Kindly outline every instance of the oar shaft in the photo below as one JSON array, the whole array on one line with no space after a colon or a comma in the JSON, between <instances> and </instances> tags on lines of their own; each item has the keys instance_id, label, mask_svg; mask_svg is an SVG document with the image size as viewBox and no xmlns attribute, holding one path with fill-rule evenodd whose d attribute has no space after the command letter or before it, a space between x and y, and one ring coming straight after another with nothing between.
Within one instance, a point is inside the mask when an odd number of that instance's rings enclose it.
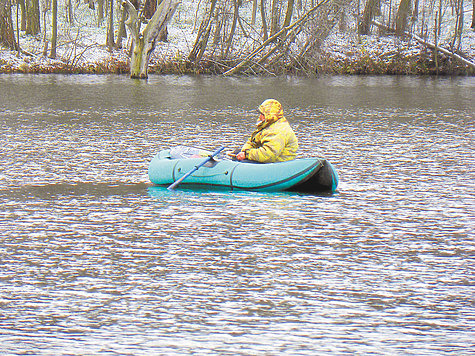
<instances>
[{"instance_id":1,"label":"oar shaft","mask_svg":"<svg viewBox=\"0 0 475 356\"><path fill-rule=\"evenodd\" d=\"M198 165L196 166L190 171L182 177L173 183L166 189L171 190L172 190L177 186L184 180L187 178L209 161L211 160L223 150L226 148L224 146L219 148L216 151L211 154L203 161Z\"/></svg>"}]
</instances>

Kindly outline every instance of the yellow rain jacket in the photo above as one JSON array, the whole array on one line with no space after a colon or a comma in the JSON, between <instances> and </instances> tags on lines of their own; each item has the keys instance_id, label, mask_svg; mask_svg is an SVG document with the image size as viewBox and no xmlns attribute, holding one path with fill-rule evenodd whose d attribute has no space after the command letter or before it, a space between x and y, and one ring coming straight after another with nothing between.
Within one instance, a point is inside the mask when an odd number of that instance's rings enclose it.
<instances>
[{"instance_id":1,"label":"yellow rain jacket","mask_svg":"<svg viewBox=\"0 0 475 356\"><path fill-rule=\"evenodd\" d=\"M271 99L266 99L259 107L259 111L264 115L265 120L260 122L257 127L241 150L246 153L246 159L265 163L287 161L295 159L298 148L298 142L294 132L283 114L282 106L277 100Z\"/></svg>"}]
</instances>

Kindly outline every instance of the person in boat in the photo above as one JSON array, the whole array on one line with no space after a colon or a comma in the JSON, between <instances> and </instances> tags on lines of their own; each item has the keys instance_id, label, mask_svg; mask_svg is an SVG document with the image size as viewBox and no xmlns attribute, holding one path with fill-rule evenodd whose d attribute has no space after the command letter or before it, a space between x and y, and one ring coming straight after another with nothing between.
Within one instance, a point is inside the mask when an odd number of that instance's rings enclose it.
<instances>
[{"instance_id":1,"label":"person in boat","mask_svg":"<svg viewBox=\"0 0 475 356\"><path fill-rule=\"evenodd\" d=\"M296 136L290 125L284 116L282 106L276 99L267 99L260 105L258 109L260 116L255 130L236 156L236 159L240 161L247 160L265 163L288 161L295 159L298 148L298 141Z\"/></svg>"}]
</instances>

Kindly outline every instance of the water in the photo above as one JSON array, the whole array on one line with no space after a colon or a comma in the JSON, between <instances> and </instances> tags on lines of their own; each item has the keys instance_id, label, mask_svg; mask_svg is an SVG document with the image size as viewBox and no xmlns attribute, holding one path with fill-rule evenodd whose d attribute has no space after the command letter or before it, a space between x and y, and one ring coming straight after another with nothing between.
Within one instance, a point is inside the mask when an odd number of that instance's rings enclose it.
<instances>
[{"instance_id":1,"label":"water","mask_svg":"<svg viewBox=\"0 0 475 356\"><path fill-rule=\"evenodd\" d=\"M0 180L0 355L163 355L186 354L227 355L403 354L424 355L468 355L474 353L475 321L473 267L474 190L475 166L473 149L475 100L473 78L327 77L316 79L276 78L151 77L148 82L131 80L123 76L0 75L0 137L2 142ZM252 129L257 105L267 97L279 99L300 140L302 156L312 154L326 156L338 170L341 182L336 195L180 190L173 192L150 184L147 177L148 162L159 149L183 143L211 148L221 146L238 147Z\"/></svg>"}]
</instances>

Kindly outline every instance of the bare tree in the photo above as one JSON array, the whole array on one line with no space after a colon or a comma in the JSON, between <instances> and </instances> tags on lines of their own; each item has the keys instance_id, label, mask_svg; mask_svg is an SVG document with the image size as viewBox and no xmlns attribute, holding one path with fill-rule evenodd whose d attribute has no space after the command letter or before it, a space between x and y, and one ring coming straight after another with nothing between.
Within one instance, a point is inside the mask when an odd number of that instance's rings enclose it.
<instances>
[{"instance_id":1,"label":"bare tree","mask_svg":"<svg viewBox=\"0 0 475 356\"><path fill-rule=\"evenodd\" d=\"M358 34L366 35L370 33L371 23L375 16L379 15L381 12L381 0L367 0L363 13L362 17L358 24Z\"/></svg>"},{"instance_id":2,"label":"bare tree","mask_svg":"<svg viewBox=\"0 0 475 356\"><path fill-rule=\"evenodd\" d=\"M157 6L157 0L145 0L143 6L142 12L144 17L147 19L151 19L156 10Z\"/></svg>"},{"instance_id":3,"label":"bare tree","mask_svg":"<svg viewBox=\"0 0 475 356\"><path fill-rule=\"evenodd\" d=\"M48 50L49 42L47 36L47 14L51 8L51 0L42 0L41 2L41 6L43 21L43 40L44 44L43 51L43 55L45 58L48 54Z\"/></svg>"},{"instance_id":4,"label":"bare tree","mask_svg":"<svg viewBox=\"0 0 475 356\"><path fill-rule=\"evenodd\" d=\"M293 13L294 1L295 0L288 0L287 4L287 8L283 25L283 28L285 28L290 25ZM286 33L284 31L284 38Z\"/></svg>"},{"instance_id":5,"label":"bare tree","mask_svg":"<svg viewBox=\"0 0 475 356\"><path fill-rule=\"evenodd\" d=\"M116 48L122 48L122 40L127 37L126 29L125 27L126 13L125 9L121 6L119 10L120 13L120 17L118 25L118 32L117 37Z\"/></svg>"},{"instance_id":6,"label":"bare tree","mask_svg":"<svg viewBox=\"0 0 475 356\"><path fill-rule=\"evenodd\" d=\"M262 65L263 61L276 52L279 48L283 48L283 44L287 41L292 40L297 32L299 32L303 26L307 23L316 10L329 3L331 0L322 0L322 1L310 9L301 17L288 26L283 28L265 41L261 45L255 49L239 62L239 64L223 73L226 76L235 74L241 71L245 68L249 68L252 69L254 59L260 55L262 55L261 59L257 61L257 65ZM281 37L284 33L288 33L284 40ZM267 52L266 49L268 46L271 47Z\"/></svg>"},{"instance_id":7,"label":"bare tree","mask_svg":"<svg viewBox=\"0 0 475 356\"><path fill-rule=\"evenodd\" d=\"M415 0L412 14L411 18L411 22L414 23L418 20L419 4L419 0Z\"/></svg>"},{"instance_id":8,"label":"bare tree","mask_svg":"<svg viewBox=\"0 0 475 356\"><path fill-rule=\"evenodd\" d=\"M239 7L238 2L237 0L233 0L234 9L232 26L230 32L230 33L226 41L226 48L223 55L223 58L226 58L229 52L231 45L232 44L236 28L239 16Z\"/></svg>"},{"instance_id":9,"label":"bare tree","mask_svg":"<svg viewBox=\"0 0 475 356\"><path fill-rule=\"evenodd\" d=\"M0 44L14 50L18 49L14 34L11 9L11 4L10 0L0 0Z\"/></svg>"},{"instance_id":10,"label":"bare tree","mask_svg":"<svg viewBox=\"0 0 475 356\"><path fill-rule=\"evenodd\" d=\"M113 18L114 14L114 0L108 0L109 8L108 16L107 29L107 38L106 43L109 49L110 50L111 50L115 47L114 34Z\"/></svg>"},{"instance_id":11,"label":"bare tree","mask_svg":"<svg viewBox=\"0 0 475 356\"><path fill-rule=\"evenodd\" d=\"M52 30L51 43L51 47L50 58L56 58L57 40L57 17L58 7L57 0L52 0Z\"/></svg>"},{"instance_id":12,"label":"bare tree","mask_svg":"<svg viewBox=\"0 0 475 356\"><path fill-rule=\"evenodd\" d=\"M473 7L472 12L472 21L471 28L475 30L475 0L472 0Z\"/></svg>"},{"instance_id":13,"label":"bare tree","mask_svg":"<svg viewBox=\"0 0 475 356\"><path fill-rule=\"evenodd\" d=\"M257 12L257 0L252 0L252 9L251 22L251 26L255 26L256 22Z\"/></svg>"},{"instance_id":14,"label":"bare tree","mask_svg":"<svg viewBox=\"0 0 475 356\"><path fill-rule=\"evenodd\" d=\"M280 18L281 4L281 0L272 0L271 13L270 20L271 24L270 33L271 36L278 32L280 28Z\"/></svg>"},{"instance_id":15,"label":"bare tree","mask_svg":"<svg viewBox=\"0 0 475 356\"><path fill-rule=\"evenodd\" d=\"M142 31L141 27L143 19L139 17L138 9L128 0L123 0L122 5L128 13L128 19L126 23L133 38L133 48L130 69L130 74L132 78L142 78L144 79L148 77L148 66L151 54L155 48L156 41L160 33L166 26L173 16L181 0L163 0L157 8L153 16Z\"/></svg>"},{"instance_id":16,"label":"bare tree","mask_svg":"<svg viewBox=\"0 0 475 356\"><path fill-rule=\"evenodd\" d=\"M101 26L103 22L104 18L104 5L106 0L96 0L97 2L97 26Z\"/></svg>"},{"instance_id":17,"label":"bare tree","mask_svg":"<svg viewBox=\"0 0 475 356\"><path fill-rule=\"evenodd\" d=\"M396 16L396 34L400 35L400 36L404 34L406 30L408 22L409 17L412 13L412 0L401 0L398 9Z\"/></svg>"},{"instance_id":18,"label":"bare tree","mask_svg":"<svg viewBox=\"0 0 475 356\"><path fill-rule=\"evenodd\" d=\"M39 0L26 0L26 10L27 14L26 19L26 33L32 35L37 35L41 31L40 24L40 11Z\"/></svg>"},{"instance_id":19,"label":"bare tree","mask_svg":"<svg viewBox=\"0 0 475 356\"><path fill-rule=\"evenodd\" d=\"M341 19L341 14L345 12L353 0L332 0L328 5L321 8L320 10L307 25L307 31L310 31L305 44L301 49L297 57L298 58L298 62L304 64L317 62L321 53L321 47L328 36Z\"/></svg>"},{"instance_id":20,"label":"bare tree","mask_svg":"<svg viewBox=\"0 0 475 356\"><path fill-rule=\"evenodd\" d=\"M460 48L461 43L461 39L463 28L464 17L463 15L464 11L463 0L455 0L454 4L453 5L453 11L455 14L455 20L456 18L455 27L455 32L452 40L450 44L451 50L457 52Z\"/></svg>"},{"instance_id":21,"label":"bare tree","mask_svg":"<svg viewBox=\"0 0 475 356\"><path fill-rule=\"evenodd\" d=\"M211 0L210 4L209 9L206 13L200 25L196 39L192 49L188 57L188 60L198 63L201 59L206 49L209 38L211 31L213 25L212 20L215 9L216 8L217 0Z\"/></svg>"},{"instance_id":22,"label":"bare tree","mask_svg":"<svg viewBox=\"0 0 475 356\"><path fill-rule=\"evenodd\" d=\"M66 16L67 22L71 25L73 25L74 21L74 12L72 2L72 0L66 0Z\"/></svg>"},{"instance_id":23,"label":"bare tree","mask_svg":"<svg viewBox=\"0 0 475 356\"><path fill-rule=\"evenodd\" d=\"M19 4L21 11L21 30L24 31L26 30L26 16L27 12L26 11L26 7L25 0L17 0L18 5Z\"/></svg>"},{"instance_id":24,"label":"bare tree","mask_svg":"<svg viewBox=\"0 0 475 356\"><path fill-rule=\"evenodd\" d=\"M261 17L263 32L263 39L265 42L268 38L268 33L266 17L265 4L265 0L261 0L260 3L260 9Z\"/></svg>"}]
</instances>

